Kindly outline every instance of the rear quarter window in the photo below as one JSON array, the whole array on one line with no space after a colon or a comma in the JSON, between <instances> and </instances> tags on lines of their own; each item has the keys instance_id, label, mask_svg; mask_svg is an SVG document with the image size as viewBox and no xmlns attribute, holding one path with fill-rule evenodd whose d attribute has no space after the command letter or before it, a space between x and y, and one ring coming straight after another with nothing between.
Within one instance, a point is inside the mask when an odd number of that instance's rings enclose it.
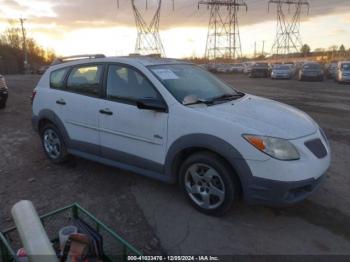
<instances>
[{"instance_id":1,"label":"rear quarter window","mask_svg":"<svg viewBox=\"0 0 350 262\"><path fill-rule=\"evenodd\" d=\"M50 87L56 89L63 89L64 87L64 83L65 77L68 71L68 68L62 68L64 69L59 69L52 72L51 71L50 78Z\"/></svg>"}]
</instances>

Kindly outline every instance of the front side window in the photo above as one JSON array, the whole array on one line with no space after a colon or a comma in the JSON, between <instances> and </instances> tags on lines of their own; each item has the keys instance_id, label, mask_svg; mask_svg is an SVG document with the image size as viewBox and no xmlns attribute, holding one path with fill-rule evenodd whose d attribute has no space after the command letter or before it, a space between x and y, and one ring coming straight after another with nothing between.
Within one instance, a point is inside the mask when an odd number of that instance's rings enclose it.
<instances>
[{"instance_id":1,"label":"front side window","mask_svg":"<svg viewBox=\"0 0 350 262\"><path fill-rule=\"evenodd\" d=\"M103 65L88 65L90 66L77 67L73 68L68 78L67 83L67 90L77 93L92 96L98 97L100 89L100 82L102 73Z\"/></svg>"},{"instance_id":2,"label":"front side window","mask_svg":"<svg viewBox=\"0 0 350 262\"><path fill-rule=\"evenodd\" d=\"M238 95L238 92L208 72L194 65L177 64L175 65L164 65L150 66L149 68L153 73L163 84L169 91L180 103L184 103L185 98L189 96L193 96L199 99L199 100L208 101L214 98L226 95Z\"/></svg>"},{"instance_id":3,"label":"front side window","mask_svg":"<svg viewBox=\"0 0 350 262\"><path fill-rule=\"evenodd\" d=\"M68 68L62 68L64 69L60 69L53 71L50 75L50 87L56 89L60 89L64 88L64 83L65 77L68 71Z\"/></svg>"},{"instance_id":4,"label":"front side window","mask_svg":"<svg viewBox=\"0 0 350 262\"><path fill-rule=\"evenodd\" d=\"M142 99L158 99L159 96L148 79L145 78L142 74L135 70L124 66L116 65L111 65L108 70L107 87L107 98L111 100L123 100L136 101Z\"/></svg>"}]
</instances>

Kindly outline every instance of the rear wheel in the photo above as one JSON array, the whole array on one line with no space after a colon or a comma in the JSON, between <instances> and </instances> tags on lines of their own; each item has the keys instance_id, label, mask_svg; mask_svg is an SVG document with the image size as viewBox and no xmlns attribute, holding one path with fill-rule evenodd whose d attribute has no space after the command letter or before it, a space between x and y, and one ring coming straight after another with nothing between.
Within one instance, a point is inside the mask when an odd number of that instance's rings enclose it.
<instances>
[{"instance_id":1,"label":"rear wheel","mask_svg":"<svg viewBox=\"0 0 350 262\"><path fill-rule=\"evenodd\" d=\"M46 155L52 162L57 164L62 163L68 160L68 155L65 144L61 135L58 129L52 124L46 124L41 130L41 138L44 151Z\"/></svg>"},{"instance_id":2,"label":"rear wheel","mask_svg":"<svg viewBox=\"0 0 350 262\"><path fill-rule=\"evenodd\" d=\"M188 200L196 209L205 214L218 216L223 215L231 208L234 202L238 197L240 188L238 179L228 164L215 154L207 152L202 152L190 156L182 165L180 169L180 181L183 192L185 196Z\"/></svg>"}]
</instances>

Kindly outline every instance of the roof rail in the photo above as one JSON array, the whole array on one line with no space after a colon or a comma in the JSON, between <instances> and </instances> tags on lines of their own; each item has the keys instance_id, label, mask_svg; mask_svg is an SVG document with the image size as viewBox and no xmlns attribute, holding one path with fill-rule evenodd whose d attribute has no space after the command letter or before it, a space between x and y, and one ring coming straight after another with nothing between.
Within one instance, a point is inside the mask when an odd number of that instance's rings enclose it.
<instances>
[{"instance_id":1,"label":"roof rail","mask_svg":"<svg viewBox=\"0 0 350 262\"><path fill-rule=\"evenodd\" d=\"M88 54L84 55L79 55L63 57L56 58L52 63L51 66L61 64L67 62L78 60L87 59L92 59L103 58L107 57L103 54Z\"/></svg>"}]
</instances>

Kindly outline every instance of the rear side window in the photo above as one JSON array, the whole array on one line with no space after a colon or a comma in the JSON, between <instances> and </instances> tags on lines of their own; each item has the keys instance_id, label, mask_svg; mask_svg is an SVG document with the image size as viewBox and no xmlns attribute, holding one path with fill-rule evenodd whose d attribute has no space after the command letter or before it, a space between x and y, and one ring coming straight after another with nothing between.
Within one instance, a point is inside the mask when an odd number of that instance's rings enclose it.
<instances>
[{"instance_id":1,"label":"rear side window","mask_svg":"<svg viewBox=\"0 0 350 262\"><path fill-rule=\"evenodd\" d=\"M50 76L50 87L52 88L59 89L63 89L64 87L64 83L65 77L69 69L68 68L64 68L52 72Z\"/></svg>"},{"instance_id":2,"label":"rear side window","mask_svg":"<svg viewBox=\"0 0 350 262\"><path fill-rule=\"evenodd\" d=\"M73 68L68 78L67 83L67 90L77 93L92 96L98 97L100 92L100 82L103 69L103 65L88 65L90 66L77 67Z\"/></svg>"}]
</instances>

